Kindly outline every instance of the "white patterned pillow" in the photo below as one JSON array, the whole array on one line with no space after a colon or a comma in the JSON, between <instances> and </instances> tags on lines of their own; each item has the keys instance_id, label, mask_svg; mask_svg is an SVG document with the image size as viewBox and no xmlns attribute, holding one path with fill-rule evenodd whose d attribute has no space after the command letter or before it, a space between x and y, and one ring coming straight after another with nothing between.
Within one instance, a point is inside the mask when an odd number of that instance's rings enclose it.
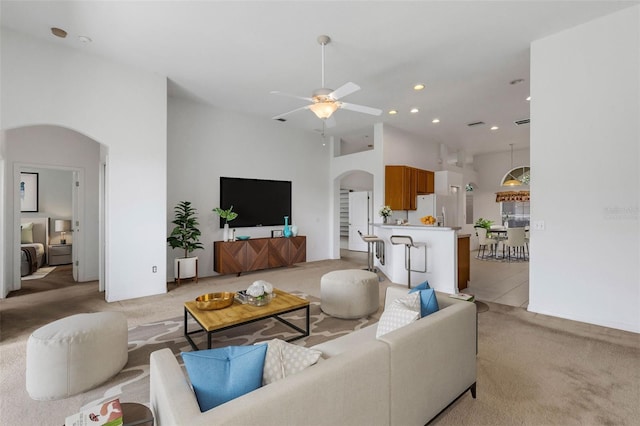
<instances>
[{"instance_id":1,"label":"white patterned pillow","mask_svg":"<svg viewBox=\"0 0 640 426\"><path fill-rule=\"evenodd\" d=\"M376 334L376 338L409 324L419 319L420 317L420 296L418 291L393 301L391 305L386 309L384 311L379 320Z\"/></svg>"},{"instance_id":2,"label":"white patterned pillow","mask_svg":"<svg viewBox=\"0 0 640 426\"><path fill-rule=\"evenodd\" d=\"M266 343L268 346L263 371L263 377L262 382L263 386L274 382L301 371L317 362L322 354L321 351L310 349L300 346L288 343L280 339L274 339L267 342L255 343L257 345Z\"/></svg>"}]
</instances>

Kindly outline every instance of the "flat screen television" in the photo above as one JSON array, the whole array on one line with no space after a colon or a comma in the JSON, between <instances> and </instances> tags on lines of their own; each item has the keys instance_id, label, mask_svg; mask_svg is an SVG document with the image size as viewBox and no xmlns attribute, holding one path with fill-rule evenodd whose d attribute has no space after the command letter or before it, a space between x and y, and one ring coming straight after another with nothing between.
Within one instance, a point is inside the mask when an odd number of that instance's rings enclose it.
<instances>
[{"instance_id":1,"label":"flat screen television","mask_svg":"<svg viewBox=\"0 0 640 426\"><path fill-rule=\"evenodd\" d=\"M292 185L291 181L285 181L223 177L220 177L220 207L225 210L233 206L233 210L239 216L228 224L231 228L284 225L284 216L289 216L289 221L291 225L291 191ZM220 227L224 227L224 219L220 218Z\"/></svg>"}]
</instances>

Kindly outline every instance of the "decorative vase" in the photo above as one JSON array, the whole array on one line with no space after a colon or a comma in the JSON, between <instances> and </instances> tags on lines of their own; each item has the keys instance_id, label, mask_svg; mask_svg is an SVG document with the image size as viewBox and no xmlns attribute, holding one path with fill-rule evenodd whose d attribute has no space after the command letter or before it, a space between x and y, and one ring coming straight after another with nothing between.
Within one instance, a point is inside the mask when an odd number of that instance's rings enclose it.
<instances>
[{"instance_id":1,"label":"decorative vase","mask_svg":"<svg viewBox=\"0 0 640 426\"><path fill-rule=\"evenodd\" d=\"M289 225L288 222L289 217L285 215L284 220L285 222L283 232L284 237L291 237L292 233Z\"/></svg>"},{"instance_id":2,"label":"decorative vase","mask_svg":"<svg viewBox=\"0 0 640 426\"><path fill-rule=\"evenodd\" d=\"M388 217L387 216L383 216L383 224L387 224L388 220Z\"/></svg>"},{"instance_id":3,"label":"decorative vase","mask_svg":"<svg viewBox=\"0 0 640 426\"><path fill-rule=\"evenodd\" d=\"M224 224L223 233L223 241L225 242L229 241L229 227L228 223L226 223Z\"/></svg>"},{"instance_id":4,"label":"decorative vase","mask_svg":"<svg viewBox=\"0 0 640 426\"><path fill-rule=\"evenodd\" d=\"M297 225L293 224L292 223L291 228L292 236L295 237L298 235L298 229Z\"/></svg>"}]
</instances>

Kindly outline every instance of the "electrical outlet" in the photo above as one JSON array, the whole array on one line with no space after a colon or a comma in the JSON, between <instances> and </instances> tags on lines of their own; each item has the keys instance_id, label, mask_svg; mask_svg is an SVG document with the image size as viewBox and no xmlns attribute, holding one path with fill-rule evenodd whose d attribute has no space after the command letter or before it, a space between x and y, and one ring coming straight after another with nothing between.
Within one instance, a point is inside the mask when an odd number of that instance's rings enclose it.
<instances>
[{"instance_id":1,"label":"electrical outlet","mask_svg":"<svg viewBox=\"0 0 640 426\"><path fill-rule=\"evenodd\" d=\"M157 273L157 266L152 266L152 273Z\"/></svg>"}]
</instances>

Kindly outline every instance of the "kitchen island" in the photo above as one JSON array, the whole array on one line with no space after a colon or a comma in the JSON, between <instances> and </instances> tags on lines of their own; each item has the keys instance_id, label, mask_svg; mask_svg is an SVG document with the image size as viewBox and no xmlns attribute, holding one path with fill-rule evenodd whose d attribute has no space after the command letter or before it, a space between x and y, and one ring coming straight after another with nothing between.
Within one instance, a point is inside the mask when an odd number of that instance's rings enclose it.
<instances>
[{"instance_id":1,"label":"kitchen island","mask_svg":"<svg viewBox=\"0 0 640 426\"><path fill-rule=\"evenodd\" d=\"M383 266L376 257L375 266L382 272L394 283L407 285L407 271L405 267L405 245L391 245L390 236L395 235L409 235L415 243L422 243L426 245L411 249L411 269L427 272L411 272L411 286L413 287L427 280L432 288L438 291L451 294L458 293L458 238L457 231L461 228L455 227L445 227L418 225L373 224L374 234L384 240L385 248L385 262Z\"/></svg>"}]
</instances>

